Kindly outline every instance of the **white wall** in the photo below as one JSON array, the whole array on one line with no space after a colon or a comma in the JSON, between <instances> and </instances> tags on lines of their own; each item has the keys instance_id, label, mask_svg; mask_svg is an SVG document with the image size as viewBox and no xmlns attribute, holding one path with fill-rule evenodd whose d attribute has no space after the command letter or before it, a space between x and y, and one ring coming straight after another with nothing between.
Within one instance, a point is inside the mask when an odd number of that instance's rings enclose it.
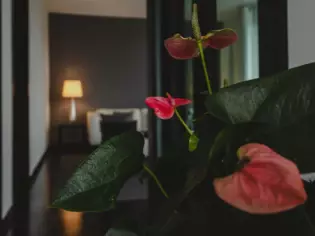
<instances>
[{"instance_id":1,"label":"white wall","mask_svg":"<svg viewBox=\"0 0 315 236\"><path fill-rule=\"evenodd\" d=\"M49 49L48 44L48 14L46 1L40 0L30 0L30 12L29 16L30 32L29 47L30 45L30 60L29 83L30 121L29 119L30 131L30 174L31 174L46 150L48 142L49 122Z\"/></svg>"},{"instance_id":2,"label":"white wall","mask_svg":"<svg viewBox=\"0 0 315 236\"><path fill-rule=\"evenodd\" d=\"M100 16L118 17L131 18L146 18L146 0L48 0L48 8L49 12L55 12L73 14L93 15Z\"/></svg>"},{"instance_id":3,"label":"white wall","mask_svg":"<svg viewBox=\"0 0 315 236\"><path fill-rule=\"evenodd\" d=\"M49 81L48 70L49 66L48 59L48 18L47 7L44 0L30 0L30 79L29 83L30 105L30 168L29 172L32 173L35 167L45 151L47 147L48 139L49 115ZM11 34L12 30L11 11L11 1L6 0L2 0L2 37L1 41L2 45L2 133L2 158L1 162L2 174L2 210L1 215L4 217L12 205L13 174L12 157L12 146L13 132L12 101L12 39Z\"/></svg>"},{"instance_id":4,"label":"white wall","mask_svg":"<svg viewBox=\"0 0 315 236\"><path fill-rule=\"evenodd\" d=\"M2 20L2 37L1 41L2 45L2 90L1 92L2 98L2 161L1 165L2 171L2 206L3 206L1 215L4 217L12 205L12 185L13 181L12 176L12 140L13 136L12 131L12 69L11 32L11 1L2 0L2 10L1 14Z\"/></svg>"},{"instance_id":5,"label":"white wall","mask_svg":"<svg viewBox=\"0 0 315 236\"><path fill-rule=\"evenodd\" d=\"M288 0L288 42L289 64L290 68L309 63L315 61L315 48L314 44L315 40L315 27L314 29L315 17L314 13L315 5L315 0Z\"/></svg>"}]
</instances>

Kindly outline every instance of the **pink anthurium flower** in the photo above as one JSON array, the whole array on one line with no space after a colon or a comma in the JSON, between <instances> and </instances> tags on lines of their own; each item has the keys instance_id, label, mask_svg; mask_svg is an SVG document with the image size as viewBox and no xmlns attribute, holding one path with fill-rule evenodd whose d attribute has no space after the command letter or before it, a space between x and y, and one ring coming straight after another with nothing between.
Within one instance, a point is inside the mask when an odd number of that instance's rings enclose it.
<instances>
[{"instance_id":1,"label":"pink anthurium flower","mask_svg":"<svg viewBox=\"0 0 315 236\"><path fill-rule=\"evenodd\" d=\"M147 106L153 109L157 117L161 119L169 119L173 117L176 107L186 105L191 103L191 100L187 99L178 98L174 98L169 94L167 94L167 97L150 97L146 98L145 103L146 101Z\"/></svg>"},{"instance_id":2,"label":"pink anthurium flower","mask_svg":"<svg viewBox=\"0 0 315 236\"><path fill-rule=\"evenodd\" d=\"M179 34L175 34L173 37L166 39L164 43L166 48L171 56L176 59L190 59L199 56L199 51L198 46L196 40L190 37L187 38L183 37ZM237 39L237 34L231 29L224 29L212 31L205 35L200 37L202 42L203 48L207 48L210 47L216 49L222 49L234 43Z\"/></svg>"},{"instance_id":3,"label":"pink anthurium flower","mask_svg":"<svg viewBox=\"0 0 315 236\"><path fill-rule=\"evenodd\" d=\"M220 198L231 205L241 210L254 214L266 214L277 213L291 209L306 202L307 196L298 169L294 163L278 154L265 145L259 144L247 144L239 148L238 153L239 160L249 162L240 170L227 177L215 179L214 182L215 191Z\"/></svg>"}]
</instances>

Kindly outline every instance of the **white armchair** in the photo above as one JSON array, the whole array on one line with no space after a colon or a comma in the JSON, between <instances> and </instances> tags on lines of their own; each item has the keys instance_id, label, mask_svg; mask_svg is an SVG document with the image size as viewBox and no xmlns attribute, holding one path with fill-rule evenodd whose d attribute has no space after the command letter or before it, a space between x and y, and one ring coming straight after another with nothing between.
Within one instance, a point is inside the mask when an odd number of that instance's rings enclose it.
<instances>
[{"instance_id":1,"label":"white armchair","mask_svg":"<svg viewBox=\"0 0 315 236\"><path fill-rule=\"evenodd\" d=\"M92 111L87 112L87 125L88 139L89 143L93 146L101 144L102 140L101 125L100 126L101 118L100 114L110 115L116 113L132 113L133 120L137 121L137 131L142 132L147 132L148 130L148 110L145 108L142 109L136 108L114 109L103 108ZM149 151L149 142L148 138L145 138L144 151L144 155L148 157Z\"/></svg>"}]
</instances>

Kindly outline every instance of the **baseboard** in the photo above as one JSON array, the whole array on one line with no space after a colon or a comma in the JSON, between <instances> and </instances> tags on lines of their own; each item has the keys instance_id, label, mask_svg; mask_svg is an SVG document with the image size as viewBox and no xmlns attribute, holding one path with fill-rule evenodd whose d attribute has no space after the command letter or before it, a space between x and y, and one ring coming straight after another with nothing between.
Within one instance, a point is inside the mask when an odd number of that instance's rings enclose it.
<instances>
[{"instance_id":1,"label":"baseboard","mask_svg":"<svg viewBox=\"0 0 315 236\"><path fill-rule=\"evenodd\" d=\"M50 147L48 147L44 154L42 156L40 160L34 169L34 170L29 178L30 178L29 183L30 188L31 188L35 181L43 165L47 159L51 154L52 152L52 148Z\"/></svg>"},{"instance_id":2,"label":"baseboard","mask_svg":"<svg viewBox=\"0 0 315 236\"><path fill-rule=\"evenodd\" d=\"M12 229L13 223L13 215L14 209L13 211L13 206L12 206L7 213L3 220L1 221L0 226L0 235L1 235L5 236L8 232L11 227Z\"/></svg>"}]
</instances>

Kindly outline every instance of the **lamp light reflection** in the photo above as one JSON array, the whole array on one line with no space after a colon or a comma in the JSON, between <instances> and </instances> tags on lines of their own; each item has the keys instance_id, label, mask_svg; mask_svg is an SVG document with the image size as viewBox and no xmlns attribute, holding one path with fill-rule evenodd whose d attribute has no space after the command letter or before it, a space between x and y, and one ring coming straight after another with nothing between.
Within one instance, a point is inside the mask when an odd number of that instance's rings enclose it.
<instances>
[{"instance_id":1,"label":"lamp light reflection","mask_svg":"<svg viewBox=\"0 0 315 236\"><path fill-rule=\"evenodd\" d=\"M64 231L64 236L79 236L81 232L83 220L83 213L81 212L73 212L62 210L60 212L61 215L61 219Z\"/></svg>"}]
</instances>

